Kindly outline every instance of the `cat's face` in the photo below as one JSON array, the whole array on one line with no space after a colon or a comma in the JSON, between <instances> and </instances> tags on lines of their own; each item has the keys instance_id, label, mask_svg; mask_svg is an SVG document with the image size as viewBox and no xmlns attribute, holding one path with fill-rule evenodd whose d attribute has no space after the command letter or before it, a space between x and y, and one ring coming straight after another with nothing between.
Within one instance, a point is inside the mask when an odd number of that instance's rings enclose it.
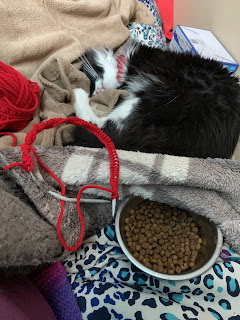
<instances>
[{"instance_id":1,"label":"cat's face","mask_svg":"<svg viewBox=\"0 0 240 320\"><path fill-rule=\"evenodd\" d=\"M90 95L95 95L107 89L113 88L117 88L121 85L117 79L118 68L117 63L114 56L113 51L108 49L101 51L93 50L87 53L82 59L83 63L82 67L82 71L87 75L91 82L90 89Z\"/></svg>"}]
</instances>

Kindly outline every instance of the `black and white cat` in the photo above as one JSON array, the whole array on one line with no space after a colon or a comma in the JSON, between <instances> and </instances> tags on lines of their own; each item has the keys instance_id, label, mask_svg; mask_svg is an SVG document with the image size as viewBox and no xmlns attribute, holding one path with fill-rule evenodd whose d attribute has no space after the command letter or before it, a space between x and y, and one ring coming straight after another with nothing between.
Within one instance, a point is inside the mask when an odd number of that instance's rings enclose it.
<instances>
[{"instance_id":1,"label":"black and white cat","mask_svg":"<svg viewBox=\"0 0 240 320\"><path fill-rule=\"evenodd\" d=\"M120 80L118 80L118 65L112 50L97 51L92 49L85 57L82 69L91 80L90 94L96 94L107 88L120 88L129 91L129 96L120 100L110 114L102 118L96 116L89 104L89 94L81 89L74 89L76 116L94 124L101 128L112 140L118 149L156 153L163 153L180 156L199 157L203 158L210 157L230 158L234 152L240 133L240 87L237 78L232 76L228 70L215 61L195 56L156 49L134 44L127 52ZM75 127L74 145L96 147L103 147L98 139L83 128Z\"/></svg>"}]
</instances>

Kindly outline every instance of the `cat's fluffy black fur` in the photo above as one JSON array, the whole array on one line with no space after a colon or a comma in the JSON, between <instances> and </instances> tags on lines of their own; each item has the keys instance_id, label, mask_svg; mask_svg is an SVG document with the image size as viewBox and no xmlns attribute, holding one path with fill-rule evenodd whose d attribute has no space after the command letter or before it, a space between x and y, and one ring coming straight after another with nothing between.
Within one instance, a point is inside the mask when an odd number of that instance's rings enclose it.
<instances>
[{"instance_id":1,"label":"cat's fluffy black fur","mask_svg":"<svg viewBox=\"0 0 240 320\"><path fill-rule=\"evenodd\" d=\"M203 158L210 157L230 158L234 152L240 133L240 88L237 78L232 76L228 70L215 61L188 54L183 54L140 46L139 50L134 53L129 60L128 69L122 88L128 90L128 84L137 77L148 80L145 87L133 93L141 99L139 103L125 120L123 129L119 131L111 121L107 121L102 129L113 141L116 148L137 151L156 153L163 153L180 156L199 157ZM75 133L75 145L98 147L102 146L96 138L77 126Z\"/></svg>"}]
</instances>

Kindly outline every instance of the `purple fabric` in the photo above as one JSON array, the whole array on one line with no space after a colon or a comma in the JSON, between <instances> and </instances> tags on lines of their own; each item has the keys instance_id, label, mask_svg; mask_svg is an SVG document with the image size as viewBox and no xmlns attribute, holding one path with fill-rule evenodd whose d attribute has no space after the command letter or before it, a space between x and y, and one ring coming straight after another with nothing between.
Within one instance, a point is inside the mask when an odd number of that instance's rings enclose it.
<instances>
[{"instance_id":1,"label":"purple fabric","mask_svg":"<svg viewBox=\"0 0 240 320\"><path fill-rule=\"evenodd\" d=\"M54 314L49 305L41 294L31 281L27 279L16 279L6 280L0 279L0 319L7 320L56 320Z\"/></svg>"},{"instance_id":2,"label":"purple fabric","mask_svg":"<svg viewBox=\"0 0 240 320\"><path fill-rule=\"evenodd\" d=\"M51 264L38 274L33 281L34 281L36 285L51 307L55 315L57 320L82 320L82 316L79 308L77 304L76 299L72 291L70 283L68 282L67 275L65 269L60 262L56 262Z\"/></svg>"}]
</instances>

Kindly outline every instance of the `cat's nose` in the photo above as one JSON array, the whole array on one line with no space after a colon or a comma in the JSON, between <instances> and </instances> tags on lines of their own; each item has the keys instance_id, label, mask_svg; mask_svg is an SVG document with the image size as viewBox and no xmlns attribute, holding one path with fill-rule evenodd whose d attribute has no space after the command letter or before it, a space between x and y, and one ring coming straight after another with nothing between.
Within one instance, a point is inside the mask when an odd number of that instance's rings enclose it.
<instances>
[{"instance_id":1,"label":"cat's nose","mask_svg":"<svg viewBox=\"0 0 240 320\"><path fill-rule=\"evenodd\" d=\"M97 88L96 91L98 93L102 92L103 90L103 88Z\"/></svg>"}]
</instances>

